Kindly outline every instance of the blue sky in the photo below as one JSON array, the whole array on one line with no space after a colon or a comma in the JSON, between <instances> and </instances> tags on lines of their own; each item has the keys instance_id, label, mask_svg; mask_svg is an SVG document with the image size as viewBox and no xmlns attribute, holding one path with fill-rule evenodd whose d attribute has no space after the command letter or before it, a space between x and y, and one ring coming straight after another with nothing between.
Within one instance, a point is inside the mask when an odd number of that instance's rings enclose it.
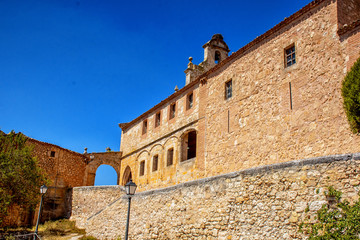
<instances>
[{"instance_id":1,"label":"blue sky","mask_svg":"<svg viewBox=\"0 0 360 240\"><path fill-rule=\"evenodd\" d=\"M203 45L216 33L221 33L232 52L234 52L300 9L311 1L284 1L257 1L171 0L135 1L109 0L0 0L0 129L5 132L14 130L36 139L54 144L82 153L86 146L89 152L102 152L107 147L119 151L121 131L117 124L130 121L173 93L175 86L183 87L185 82L185 71L190 55L194 58L193 62L197 64L203 60ZM96 185L114 183L114 169L102 167L97 172ZM112 182L105 177L112 176Z\"/></svg>"}]
</instances>

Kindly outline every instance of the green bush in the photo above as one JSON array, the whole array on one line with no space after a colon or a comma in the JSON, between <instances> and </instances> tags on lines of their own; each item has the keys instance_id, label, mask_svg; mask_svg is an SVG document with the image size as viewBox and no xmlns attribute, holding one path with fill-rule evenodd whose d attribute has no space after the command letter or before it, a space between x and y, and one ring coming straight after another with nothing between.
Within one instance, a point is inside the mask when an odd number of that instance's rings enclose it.
<instances>
[{"instance_id":1,"label":"green bush","mask_svg":"<svg viewBox=\"0 0 360 240\"><path fill-rule=\"evenodd\" d=\"M342 193L336 190L332 187L329 187L327 192L324 193L326 197L335 197L337 201L334 203L324 204L320 210L318 210L315 219L311 217L312 213L308 213L308 219L300 225L300 231L305 233L305 234L309 235L309 240L353 240L360 239L360 201L358 200L352 204L348 201L340 201Z\"/></svg>"},{"instance_id":2,"label":"green bush","mask_svg":"<svg viewBox=\"0 0 360 240\"><path fill-rule=\"evenodd\" d=\"M48 182L48 181L43 170L38 166L36 158L32 156L32 148L26 143L27 137L20 133L16 134L13 130L9 134L5 134L0 131L0 224L8 214L11 206L16 205L25 209L34 208L39 201L39 189L41 185Z\"/></svg>"},{"instance_id":3,"label":"green bush","mask_svg":"<svg viewBox=\"0 0 360 240\"><path fill-rule=\"evenodd\" d=\"M344 101L344 106L345 110L351 129L353 133L360 133L360 57L355 63L351 69L346 76L342 84L342 94Z\"/></svg>"}]
</instances>

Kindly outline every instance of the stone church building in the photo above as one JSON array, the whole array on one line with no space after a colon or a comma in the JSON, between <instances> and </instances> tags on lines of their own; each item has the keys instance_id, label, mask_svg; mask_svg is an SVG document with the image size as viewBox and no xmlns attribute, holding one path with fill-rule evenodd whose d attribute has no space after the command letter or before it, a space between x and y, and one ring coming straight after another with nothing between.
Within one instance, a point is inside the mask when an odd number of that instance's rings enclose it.
<instances>
[{"instance_id":1,"label":"stone church building","mask_svg":"<svg viewBox=\"0 0 360 240\"><path fill-rule=\"evenodd\" d=\"M293 160L340 154L360 152L360 136L351 132L343 107L341 92L342 81L353 64L360 56L360 0L315 0L310 3L237 51L229 55L230 49L226 42L226 36L217 33L203 45L204 58L201 63L195 64L198 60L190 58L185 73L185 86L133 120L118 125L122 130L120 152L88 153L81 154L53 145L33 140L40 165L49 173L52 182L48 202L48 219L69 216L71 211L71 196L73 187L94 185L96 169L102 164L112 165L118 174L118 185L125 185L131 178L138 186L138 191L142 191L170 186L193 180L210 177L260 166L286 162Z\"/></svg>"},{"instance_id":2,"label":"stone church building","mask_svg":"<svg viewBox=\"0 0 360 240\"><path fill-rule=\"evenodd\" d=\"M141 115L129 122L118 124L122 130L119 184L124 185L131 179L138 185L140 191L174 185L188 181L270 164L285 162L292 160L346 153L360 152L360 137L351 133L342 104L341 85L346 74L360 55L360 0L315 0L229 56L230 50L222 34L215 34L204 46L204 59L198 66L190 56L186 72L186 85Z\"/></svg>"}]
</instances>

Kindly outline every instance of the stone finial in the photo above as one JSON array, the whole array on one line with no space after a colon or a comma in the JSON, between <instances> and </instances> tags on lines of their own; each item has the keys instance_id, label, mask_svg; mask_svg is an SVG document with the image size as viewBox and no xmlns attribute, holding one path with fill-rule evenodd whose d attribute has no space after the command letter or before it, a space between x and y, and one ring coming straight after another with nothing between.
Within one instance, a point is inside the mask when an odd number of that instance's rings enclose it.
<instances>
[{"instance_id":1,"label":"stone finial","mask_svg":"<svg viewBox=\"0 0 360 240\"><path fill-rule=\"evenodd\" d=\"M87 154L87 149L89 148L84 148L84 154Z\"/></svg>"},{"instance_id":2,"label":"stone finial","mask_svg":"<svg viewBox=\"0 0 360 240\"><path fill-rule=\"evenodd\" d=\"M193 58L191 57L189 57L189 62L187 66L188 66L188 69L193 69L193 65L194 65L192 62Z\"/></svg>"},{"instance_id":3,"label":"stone finial","mask_svg":"<svg viewBox=\"0 0 360 240\"><path fill-rule=\"evenodd\" d=\"M111 148L109 147L107 147L106 150L106 152L111 152Z\"/></svg>"},{"instance_id":4,"label":"stone finial","mask_svg":"<svg viewBox=\"0 0 360 240\"><path fill-rule=\"evenodd\" d=\"M174 90L176 93L179 89L177 85L176 85Z\"/></svg>"}]
</instances>

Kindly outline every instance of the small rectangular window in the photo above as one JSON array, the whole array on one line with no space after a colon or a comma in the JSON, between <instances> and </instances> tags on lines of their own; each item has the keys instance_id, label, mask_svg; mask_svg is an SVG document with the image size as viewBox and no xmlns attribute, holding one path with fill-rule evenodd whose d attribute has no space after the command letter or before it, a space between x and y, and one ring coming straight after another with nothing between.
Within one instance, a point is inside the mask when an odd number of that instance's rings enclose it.
<instances>
[{"instance_id":1,"label":"small rectangular window","mask_svg":"<svg viewBox=\"0 0 360 240\"><path fill-rule=\"evenodd\" d=\"M141 161L140 163L139 176L143 176L145 172L145 161Z\"/></svg>"},{"instance_id":2,"label":"small rectangular window","mask_svg":"<svg viewBox=\"0 0 360 240\"><path fill-rule=\"evenodd\" d=\"M173 119L175 117L176 113L176 103L174 103L170 105L170 112L169 119Z\"/></svg>"},{"instance_id":3,"label":"small rectangular window","mask_svg":"<svg viewBox=\"0 0 360 240\"><path fill-rule=\"evenodd\" d=\"M167 166L173 165L173 158L174 150L175 149L172 148L168 149L167 154Z\"/></svg>"},{"instance_id":4,"label":"small rectangular window","mask_svg":"<svg viewBox=\"0 0 360 240\"><path fill-rule=\"evenodd\" d=\"M153 158L153 162L152 171L157 171L158 169L158 155L155 155Z\"/></svg>"},{"instance_id":5,"label":"small rectangular window","mask_svg":"<svg viewBox=\"0 0 360 240\"><path fill-rule=\"evenodd\" d=\"M228 99L232 97L232 80L230 80L226 82L225 85L225 99Z\"/></svg>"},{"instance_id":6,"label":"small rectangular window","mask_svg":"<svg viewBox=\"0 0 360 240\"><path fill-rule=\"evenodd\" d=\"M157 112L159 113L156 113L155 118L155 127L156 127L160 126L161 122L161 112Z\"/></svg>"},{"instance_id":7,"label":"small rectangular window","mask_svg":"<svg viewBox=\"0 0 360 240\"><path fill-rule=\"evenodd\" d=\"M296 62L295 46L294 44L285 49L284 53L285 55L285 67L289 67L295 64Z\"/></svg>"},{"instance_id":8,"label":"small rectangular window","mask_svg":"<svg viewBox=\"0 0 360 240\"><path fill-rule=\"evenodd\" d=\"M55 157L55 151L51 151L50 153L50 157Z\"/></svg>"},{"instance_id":9,"label":"small rectangular window","mask_svg":"<svg viewBox=\"0 0 360 240\"><path fill-rule=\"evenodd\" d=\"M146 134L147 133L147 129L148 123L147 125L147 120L144 120L143 123L142 134Z\"/></svg>"},{"instance_id":10,"label":"small rectangular window","mask_svg":"<svg viewBox=\"0 0 360 240\"><path fill-rule=\"evenodd\" d=\"M187 110L192 108L193 106L193 93L189 93L191 94L187 95L187 102L186 106Z\"/></svg>"}]
</instances>

